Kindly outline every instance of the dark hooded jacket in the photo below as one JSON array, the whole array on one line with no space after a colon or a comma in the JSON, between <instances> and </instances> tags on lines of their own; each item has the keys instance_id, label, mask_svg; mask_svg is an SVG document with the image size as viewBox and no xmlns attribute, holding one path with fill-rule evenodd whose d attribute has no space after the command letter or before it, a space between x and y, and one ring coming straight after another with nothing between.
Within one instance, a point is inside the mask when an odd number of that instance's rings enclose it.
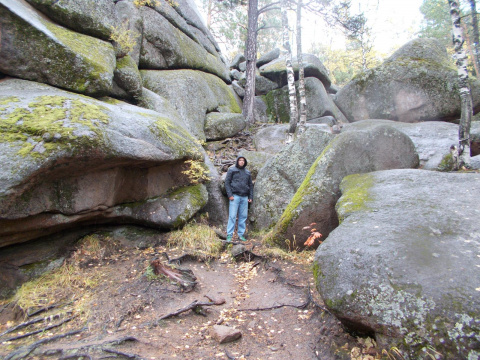
<instances>
[{"instance_id":1,"label":"dark hooded jacket","mask_svg":"<svg viewBox=\"0 0 480 360\"><path fill-rule=\"evenodd\" d=\"M253 184L251 175L250 171L246 169L247 161L245 157L239 156L237 158L235 166L229 168L226 176L225 185L226 191L229 198L234 195L244 196L248 196L249 199L253 199ZM245 165L242 167L239 166L238 161L242 157L245 161Z\"/></svg>"}]
</instances>

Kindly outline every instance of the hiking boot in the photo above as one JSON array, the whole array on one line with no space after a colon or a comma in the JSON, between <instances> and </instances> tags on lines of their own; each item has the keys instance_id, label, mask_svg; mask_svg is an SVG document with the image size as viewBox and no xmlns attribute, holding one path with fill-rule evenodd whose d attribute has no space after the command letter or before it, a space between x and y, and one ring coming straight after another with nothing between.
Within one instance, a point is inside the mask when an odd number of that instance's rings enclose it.
<instances>
[{"instance_id":1,"label":"hiking boot","mask_svg":"<svg viewBox=\"0 0 480 360\"><path fill-rule=\"evenodd\" d=\"M227 235L226 241L229 242L233 241L232 240L232 235Z\"/></svg>"},{"instance_id":2,"label":"hiking boot","mask_svg":"<svg viewBox=\"0 0 480 360\"><path fill-rule=\"evenodd\" d=\"M247 241L247 239L243 236L239 236L239 240L243 241Z\"/></svg>"}]
</instances>

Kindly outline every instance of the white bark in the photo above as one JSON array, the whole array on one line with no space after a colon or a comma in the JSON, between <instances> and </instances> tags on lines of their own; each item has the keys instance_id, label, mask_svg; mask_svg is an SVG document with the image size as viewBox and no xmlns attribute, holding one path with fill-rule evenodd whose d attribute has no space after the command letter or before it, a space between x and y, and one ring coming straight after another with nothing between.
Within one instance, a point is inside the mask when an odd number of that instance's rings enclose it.
<instances>
[{"instance_id":1,"label":"white bark","mask_svg":"<svg viewBox=\"0 0 480 360\"><path fill-rule=\"evenodd\" d=\"M249 0L248 11L248 21L247 38L245 55L246 59L246 76L245 95L243 101L243 112L248 124L253 124L255 119L254 118L255 85L256 56L258 19L258 0Z\"/></svg>"},{"instance_id":2,"label":"white bark","mask_svg":"<svg viewBox=\"0 0 480 360\"><path fill-rule=\"evenodd\" d=\"M458 81L461 100L461 117L459 127L459 141L457 149L458 159L456 167L457 169L465 165L468 166L470 162L470 129L472 114L472 100L469 86L467 66L467 57L463 48L463 33L461 25L461 20L458 0L448 0L450 7L450 12L452 20L452 38L455 51L455 55L458 72Z\"/></svg>"},{"instance_id":3,"label":"white bark","mask_svg":"<svg viewBox=\"0 0 480 360\"><path fill-rule=\"evenodd\" d=\"M293 141L294 135L296 129L298 118L296 91L293 67L292 66L292 56L289 38L289 31L287 13L287 0L282 0L281 3L282 20L283 34L283 41L282 54L286 61L286 66L288 87L289 93L290 115L290 126L287 135L287 143Z\"/></svg>"},{"instance_id":4,"label":"white bark","mask_svg":"<svg viewBox=\"0 0 480 360\"><path fill-rule=\"evenodd\" d=\"M297 0L297 23L296 25L297 33L296 37L297 41L297 58L299 66L299 110L300 114L299 123L299 127L297 133L299 137L305 130L307 114L307 108L305 88L304 65L303 61L302 46L302 42L301 38L302 34L301 27L301 20L302 0Z\"/></svg>"}]
</instances>

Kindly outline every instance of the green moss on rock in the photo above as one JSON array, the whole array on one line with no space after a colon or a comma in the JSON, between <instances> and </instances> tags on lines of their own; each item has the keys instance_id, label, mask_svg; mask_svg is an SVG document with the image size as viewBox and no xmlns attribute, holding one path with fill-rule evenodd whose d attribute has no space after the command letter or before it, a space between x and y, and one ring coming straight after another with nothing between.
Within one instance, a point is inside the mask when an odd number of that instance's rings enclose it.
<instances>
[{"instance_id":1,"label":"green moss on rock","mask_svg":"<svg viewBox=\"0 0 480 360\"><path fill-rule=\"evenodd\" d=\"M340 223L344 220L346 215L356 211L368 209L367 203L371 200L369 190L373 184L373 178L371 174L355 174L347 176L343 179L341 187L343 192L343 194L337 203L336 208Z\"/></svg>"},{"instance_id":2,"label":"green moss on rock","mask_svg":"<svg viewBox=\"0 0 480 360\"><path fill-rule=\"evenodd\" d=\"M17 154L23 156L30 155L38 157L47 157L52 151L64 148L73 149L86 142L98 144L102 136L99 125L108 123L109 118L102 107L84 102L78 99L74 100L66 97L47 95L37 97L25 107L18 107L9 112L0 110L0 142L23 143ZM88 135L74 135L74 130L79 127L84 127L92 132ZM32 152L35 143L42 143L45 152Z\"/></svg>"}]
</instances>

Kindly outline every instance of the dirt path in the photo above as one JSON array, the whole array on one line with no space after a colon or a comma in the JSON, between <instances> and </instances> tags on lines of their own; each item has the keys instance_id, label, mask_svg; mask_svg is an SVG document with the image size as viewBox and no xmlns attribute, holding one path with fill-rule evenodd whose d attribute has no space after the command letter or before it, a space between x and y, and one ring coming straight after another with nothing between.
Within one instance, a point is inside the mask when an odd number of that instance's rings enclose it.
<instances>
[{"instance_id":1,"label":"dirt path","mask_svg":"<svg viewBox=\"0 0 480 360\"><path fill-rule=\"evenodd\" d=\"M156 245L140 249L133 243L124 243L102 250L101 257L75 251L76 275L83 279L98 279L95 286L82 288L73 298L57 299L54 294L44 302L65 304L27 319L45 318L40 322L1 336L0 357L8 359L176 359L350 359L339 355L339 348L345 344L343 353L347 356L356 344L356 339L345 333L335 318L314 304L322 305L314 289L312 273L307 262L300 263L272 258L256 258L247 261L242 257L234 259L228 246L221 254L221 258L208 262L192 260L181 263L181 267L192 270L198 281L193 291L183 293L179 286L165 278L153 279L145 274L153 257L163 259L162 252L168 252L171 258L181 254L165 247L158 240ZM233 342L221 344L211 335L214 324L221 324L241 330L242 338ZM0 333L25 321L25 317L11 306L5 306L0 314ZM223 305L203 306L203 314L188 311L164 320L158 320L164 315L185 307L194 301L209 302L208 298L215 300L224 299ZM13 337L71 319L57 327L21 339L7 341ZM55 336L80 331L74 335L56 339ZM41 342L33 348L27 347L37 342ZM254 250L261 253L261 247L257 246ZM70 282L78 281L71 277Z\"/></svg>"}]
</instances>

